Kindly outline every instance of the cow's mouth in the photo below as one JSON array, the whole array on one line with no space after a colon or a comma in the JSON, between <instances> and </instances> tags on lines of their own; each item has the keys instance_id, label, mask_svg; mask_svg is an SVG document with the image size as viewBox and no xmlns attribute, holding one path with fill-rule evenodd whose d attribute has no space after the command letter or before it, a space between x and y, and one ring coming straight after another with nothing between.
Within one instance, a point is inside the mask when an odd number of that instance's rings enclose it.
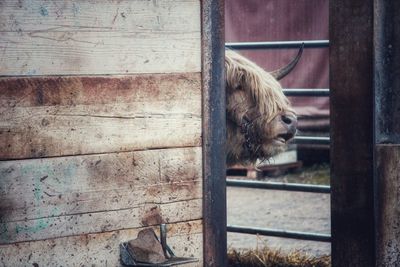
<instances>
[{"instance_id":1,"label":"cow's mouth","mask_svg":"<svg viewBox=\"0 0 400 267\"><path fill-rule=\"evenodd\" d=\"M294 135L293 133L282 133L284 134L280 134L275 138L275 142L276 141L280 143L285 144L290 140L293 139Z\"/></svg>"}]
</instances>

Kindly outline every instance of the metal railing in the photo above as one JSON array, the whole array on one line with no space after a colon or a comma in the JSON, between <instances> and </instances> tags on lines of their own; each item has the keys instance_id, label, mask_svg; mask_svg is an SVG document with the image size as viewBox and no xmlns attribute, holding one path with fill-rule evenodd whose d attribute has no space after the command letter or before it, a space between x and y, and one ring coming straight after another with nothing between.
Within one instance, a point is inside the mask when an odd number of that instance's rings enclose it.
<instances>
[{"instance_id":1,"label":"metal railing","mask_svg":"<svg viewBox=\"0 0 400 267\"><path fill-rule=\"evenodd\" d=\"M330 145L330 138L328 137L307 136L306 136L295 136L294 141L295 144L307 144L324 145Z\"/></svg>"},{"instance_id":2,"label":"metal railing","mask_svg":"<svg viewBox=\"0 0 400 267\"><path fill-rule=\"evenodd\" d=\"M291 96L308 97L329 97L330 92L329 89L302 89L293 88L289 89L283 89L284 94L287 96Z\"/></svg>"},{"instance_id":3,"label":"metal railing","mask_svg":"<svg viewBox=\"0 0 400 267\"><path fill-rule=\"evenodd\" d=\"M325 193L329 194L331 191L330 186L287 183L265 182L257 181L239 180L227 179L226 186L251 188L256 189L279 190L304 192L313 193ZM306 232L290 231L278 229L261 228L232 225L227 225L227 231L229 232L261 235L314 241L325 242L331 242L331 236L326 234ZM241 50L249 49L274 49L299 48L303 43L305 48L322 48L329 47L329 40L316 40L314 41L297 41L275 42L253 42L231 43L226 43L226 48ZM329 89L284 89L285 96L318 97L329 97ZM330 145L330 137L304 136L296 136L293 143L300 144Z\"/></svg>"},{"instance_id":4,"label":"metal railing","mask_svg":"<svg viewBox=\"0 0 400 267\"><path fill-rule=\"evenodd\" d=\"M330 186L318 185L301 184L295 183L290 183L270 182L254 181L244 180L226 179L226 186L239 187L258 189L281 190L290 191L294 191L314 193L330 193Z\"/></svg>"},{"instance_id":5,"label":"metal railing","mask_svg":"<svg viewBox=\"0 0 400 267\"><path fill-rule=\"evenodd\" d=\"M243 50L266 49L280 49L295 48L299 48L303 43L305 48L324 48L329 47L329 40L304 40L302 41L285 41L275 42L277 41L271 42L237 42L225 43L225 47L230 49Z\"/></svg>"},{"instance_id":6,"label":"metal railing","mask_svg":"<svg viewBox=\"0 0 400 267\"><path fill-rule=\"evenodd\" d=\"M314 233L295 231L290 231L277 229L261 228L251 227L247 227L232 225L227 225L227 231L230 232L248 234L279 237L286 238L306 240L312 241L327 242L331 242L331 236L327 234Z\"/></svg>"},{"instance_id":7,"label":"metal railing","mask_svg":"<svg viewBox=\"0 0 400 267\"><path fill-rule=\"evenodd\" d=\"M286 238L308 240L312 241L327 242L331 242L331 235L326 234L307 232L291 231L279 229L259 228L246 226L228 225L226 230L229 232L249 234L253 234ZM292 191L314 193L330 193L330 186L289 183L265 182L257 181L241 180L227 179L226 184L227 186L236 187L240 187L256 189L281 190L288 191Z\"/></svg>"}]
</instances>

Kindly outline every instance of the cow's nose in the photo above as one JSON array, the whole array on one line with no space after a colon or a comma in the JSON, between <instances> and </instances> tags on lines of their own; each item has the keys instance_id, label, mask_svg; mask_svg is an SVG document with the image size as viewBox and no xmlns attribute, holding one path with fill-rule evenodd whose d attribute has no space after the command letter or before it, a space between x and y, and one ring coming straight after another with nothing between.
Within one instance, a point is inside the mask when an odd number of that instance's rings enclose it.
<instances>
[{"instance_id":1,"label":"cow's nose","mask_svg":"<svg viewBox=\"0 0 400 267\"><path fill-rule=\"evenodd\" d=\"M298 122L297 123L297 118L295 115L291 114L283 114L282 116L281 114L281 119L287 129L289 133L295 134L296 130L297 130L297 126Z\"/></svg>"}]
</instances>

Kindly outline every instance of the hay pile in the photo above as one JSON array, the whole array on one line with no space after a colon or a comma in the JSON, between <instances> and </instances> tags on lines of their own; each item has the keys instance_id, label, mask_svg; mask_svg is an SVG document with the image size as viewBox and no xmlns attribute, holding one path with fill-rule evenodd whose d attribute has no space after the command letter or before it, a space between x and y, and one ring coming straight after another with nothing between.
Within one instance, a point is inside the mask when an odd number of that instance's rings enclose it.
<instances>
[{"instance_id":1,"label":"hay pile","mask_svg":"<svg viewBox=\"0 0 400 267\"><path fill-rule=\"evenodd\" d=\"M228 267L324 267L331 266L331 260L329 255L317 257L308 256L296 251L288 254L285 254L278 250L273 250L267 247L263 247L265 248L259 249L242 251L238 251L231 248L228 252Z\"/></svg>"}]
</instances>

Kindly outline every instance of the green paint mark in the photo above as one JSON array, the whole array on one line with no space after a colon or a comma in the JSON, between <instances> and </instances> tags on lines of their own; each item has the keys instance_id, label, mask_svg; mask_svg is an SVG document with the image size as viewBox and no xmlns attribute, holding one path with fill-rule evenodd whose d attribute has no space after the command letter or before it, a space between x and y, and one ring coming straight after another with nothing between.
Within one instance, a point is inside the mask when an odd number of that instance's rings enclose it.
<instances>
[{"instance_id":1,"label":"green paint mark","mask_svg":"<svg viewBox=\"0 0 400 267\"><path fill-rule=\"evenodd\" d=\"M16 235L21 234L30 234L37 233L43 230L48 228L55 220L54 218L42 218L44 219L39 219L35 221L33 225L18 225L18 223L15 227L15 233ZM7 223L0 223L0 240L12 240L11 234L8 230L8 228ZM50 216L58 216L60 213L59 208L55 207L50 211ZM40 216L41 212L39 210L38 216Z\"/></svg>"},{"instance_id":2,"label":"green paint mark","mask_svg":"<svg viewBox=\"0 0 400 267\"><path fill-rule=\"evenodd\" d=\"M0 223L0 240L9 240L11 239L10 232L8 230L7 224L5 223Z\"/></svg>"},{"instance_id":3,"label":"green paint mark","mask_svg":"<svg viewBox=\"0 0 400 267\"><path fill-rule=\"evenodd\" d=\"M49 13L48 12L47 8L43 6L40 6L40 14L43 16L48 16Z\"/></svg>"},{"instance_id":4,"label":"green paint mark","mask_svg":"<svg viewBox=\"0 0 400 267\"><path fill-rule=\"evenodd\" d=\"M36 200L36 201L40 201L40 197L42 196L42 189L40 185L38 184L36 184L34 190L34 196Z\"/></svg>"},{"instance_id":5,"label":"green paint mark","mask_svg":"<svg viewBox=\"0 0 400 267\"><path fill-rule=\"evenodd\" d=\"M69 181L72 177L76 176L77 168L78 167L74 164L72 163L66 166L65 167L62 172L62 176L63 178L66 182Z\"/></svg>"},{"instance_id":6,"label":"green paint mark","mask_svg":"<svg viewBox=\"0 0 400 267\"><path fill-rule=\"evenodd\" d=\"M72 9L74 17L77 16L80 10L79 11L79 6L75 3L73 3Z\"/></svg>"},{"instance_id":7,"label":"green paint mark","mask_svg":"<svg viewBox=\"0 0 400 267\"><path fill-rule=\"evenodd\" d=\"M26 75L35 75L36 74L36 70L34 69L28 71L27 70Z\"/></svg>"},{"instance_id":8,"label":"green paint mark","mask_svg":"<svg viewBox=\"0 0 400 267\"><path fill-rule=\"evenodd\" d=\"M33 226L29 226L25 225L21 226L20 225L16 225L15 230L16 234L23 233L36 233L47 228L50 224L49 219L38 219Z\"/></svg>"},{"instance_id":9,"label":"green paint mark","mask_svg":"<svg viewBox=\"0 0 400 267\"><path fill-rule=\"evenodd\" d=\"M60 211L59 208L55 207L51 210L50 215L51 216L59 216L60 215Z\"/></svg>"},{"instance_id":10,"label":"green paint mark","mask_svg":"<svg viewBox=\"0 0 400 267\"><path fill-rule=\"evenodd\" d=\"M54 176L54 170L49 165L33 164L28 164L30 165L26 165L21 168L21 175L25 177L32 177L33 181L33 192L34 198L36 201L40 201L42 196L43 196L43 177L49 177Z\"/></svg>"}]
</instances>

